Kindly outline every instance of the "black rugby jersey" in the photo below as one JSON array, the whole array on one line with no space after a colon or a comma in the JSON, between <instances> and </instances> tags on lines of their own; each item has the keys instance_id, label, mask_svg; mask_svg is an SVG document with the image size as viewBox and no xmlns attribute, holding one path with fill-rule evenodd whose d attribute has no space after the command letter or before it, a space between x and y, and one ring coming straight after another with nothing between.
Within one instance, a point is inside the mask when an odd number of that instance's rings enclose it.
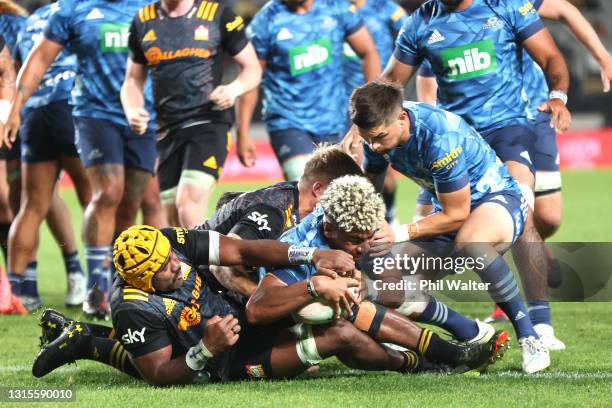
<instances>
[{"instance_id":1,"label":"black rugby jersey","mask_svg":"<svg viewBox=\"0 0 612 408\"><path fill-rule=\"evenodd\" d=\"M163 138L168 131L181 128L204 121L216 121L233 124L233 109L216 110L208 98L213 89L221 83L224 55L234 56L244 49L248 42L244 32L244 22L241 16L237 16L224 2L196 0L192 8L185 15L178 17L170 17L165 14L159 1L142 8L133 19L129 39L130 58L136 63L147 65L152 79L159 138Z\"/></svg>"},{"instance_id":2,"label":"black rugby jersey","mask_svg":"<svg viewBox=\"0 0 612 408\"><path fill-rule=\"evenodd\" d=\"M211 291L201 272L208 262L209 244L208 232L188 230L181 228L166 228L161 231L170 240L171 246L181 262L183 285L175 291L149 293L130 286L119 277L115 280L112 291L111 301L112 321L118 338L132 357L138 357L160 349L171 344L173 348L172 358L185 354L188 349L196 344L202 337L206 321L214 315L224 316L230 314L240 317L241 313L223 296ZM210 360L211 367L220 365L224 356Z\"/></svg>"},{"instance_id":3,"label":"black rugby jersey","mask_svg":"<svg viewBox=\"0 0 612 408\"><path fill-rule=\"evenodd\" d=\"M225 235L234 233L245 239L276 239L286 230L299 223L299 194L296 182L282 182L269 187L241 194L223 206L210 217L199 229L214 230Z\"/></svg>"}]
</instances>

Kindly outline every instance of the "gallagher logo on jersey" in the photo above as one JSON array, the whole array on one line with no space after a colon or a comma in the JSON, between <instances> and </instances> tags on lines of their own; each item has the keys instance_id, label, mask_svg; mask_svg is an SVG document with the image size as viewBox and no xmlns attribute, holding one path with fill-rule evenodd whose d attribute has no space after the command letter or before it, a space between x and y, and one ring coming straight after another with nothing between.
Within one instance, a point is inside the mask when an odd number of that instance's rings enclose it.
<instances>
[{"instance_id":1,"label":"gallagher logo on jersey","mask_svg":"<svg viewBox=\"0 0 612 408\"><path fill-rule=\"evenodd\" d=\"M464 80L480 76L497 70L497 66L495 54L495 49L492 40L486 39L480 41L457 47L449 48L441 51L440 55L442 59L443 66L448 69L448 78L451 80Z\"/></svg>"}]
</instances>

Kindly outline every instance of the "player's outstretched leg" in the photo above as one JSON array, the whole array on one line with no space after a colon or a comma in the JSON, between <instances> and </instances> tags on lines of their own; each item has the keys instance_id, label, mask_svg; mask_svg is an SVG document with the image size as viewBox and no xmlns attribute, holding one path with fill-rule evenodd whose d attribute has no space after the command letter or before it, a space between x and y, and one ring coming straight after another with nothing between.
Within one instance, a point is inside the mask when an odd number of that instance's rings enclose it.
<instances>
[{"instance_id":1,"label":"player's outstretched leg","mask_svg":"<svg viewBox=\"0 0 612 408\"><path fill-rule=\"evenodd\" d=\"M140 375L131 362L126 351L118 340L93 336L86 325L76 322L71 322L54 341L44 346L34 360L32 372L35 377L39 378L48 374L57 368L80 359L94 360L111 366L133 377L140 379Z\"/></svg>"}]
</instances>

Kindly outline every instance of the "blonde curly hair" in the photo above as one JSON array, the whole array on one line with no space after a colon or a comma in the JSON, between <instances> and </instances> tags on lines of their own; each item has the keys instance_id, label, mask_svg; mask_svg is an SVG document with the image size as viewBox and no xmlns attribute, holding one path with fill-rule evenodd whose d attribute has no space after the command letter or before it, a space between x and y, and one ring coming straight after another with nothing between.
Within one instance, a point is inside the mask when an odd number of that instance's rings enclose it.
<instances>
[{"instance_id":1,"label":"blonde curly hair","mask_svg":"<svg viewBox=\"0 0 612 408\"><path fill-rule=\"evenodd\" d=\"M361 176L348 175L336 179L331 182L327 188L321 199L320 204L324 211L325 215L341 229L347 232L360 231L358 232L372 231L376 230L384 222L385 206L382 198L375 190L369 180Z\"/></svg>"}]
</instances>

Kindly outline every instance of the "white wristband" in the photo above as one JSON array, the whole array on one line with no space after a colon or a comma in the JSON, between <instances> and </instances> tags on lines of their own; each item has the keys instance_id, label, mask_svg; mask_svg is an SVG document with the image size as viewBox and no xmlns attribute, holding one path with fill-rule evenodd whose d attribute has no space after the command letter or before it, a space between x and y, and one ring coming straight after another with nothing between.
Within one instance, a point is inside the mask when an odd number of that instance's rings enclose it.
<instances>
[{"instance_id":1,"label":"white wristband","mask_svg":"<svg viewBox=\"0 0 612 408\"><path fill-rule=\"evenodd\" d=\"M231 94L234 99L240 96L244 93L244 86L240 81L239 79L234 80L234 81L227 85L228 92Z\"/></svg>"},{"instance_id":2,"label":"white wristband","mask_svg":"<svg viewBox=\"0 0 612 408\"><path fill-rule=\"evenodd\" d=\"M549 99L559 99L565 104L567 104L568 98L566 93L560 90L551 90L549 94Z\"/></svg>"},{"instance_id":3,"label":"white wristband","mask_svg":"<svg viewBox=\"0 0 612 408\"><path fill-rule=\"evenodd\" d=\"M312 262L313 256L316 248L312 247L302 247L295 245L291 245L288 250L288 257L290 265L304 264L308 264Z\"/></svg>"},{"instance_id":4,"label":"white wristband","mask_svg":"<svg viewBox=\"0 0 612 408\"><path fill-rule=\"evenodd\" d=\"M208 360L213 357L213 354L207 349L202 340L200 340L197 344L189 349L185 357L187 366L191 369L195 371L201 371L205 366Z\"/></svg>"},{"instance_id":5,"label":"white wristband","mask_svg":"<svg viewBox=\"0 0 612 408\"><path fill-rule=\"evenodd\" d=\"M395 236L394 242L396 243L408 241L410 240L409 229L409 225L407 224L403 224L401 225L394 225L391 227L394 233L394 238Z\"/></svg>"},{"instance_id":6,"label":"white wristband","mask_svg":"<svg viewBox=\"0 0 612 408\"><path fill-rule=\"evenodd\" d=\"M11 110L11 102L8 100L0 100L0 120L4 125L7 121Z\"/></svg>"}]
</instances>

